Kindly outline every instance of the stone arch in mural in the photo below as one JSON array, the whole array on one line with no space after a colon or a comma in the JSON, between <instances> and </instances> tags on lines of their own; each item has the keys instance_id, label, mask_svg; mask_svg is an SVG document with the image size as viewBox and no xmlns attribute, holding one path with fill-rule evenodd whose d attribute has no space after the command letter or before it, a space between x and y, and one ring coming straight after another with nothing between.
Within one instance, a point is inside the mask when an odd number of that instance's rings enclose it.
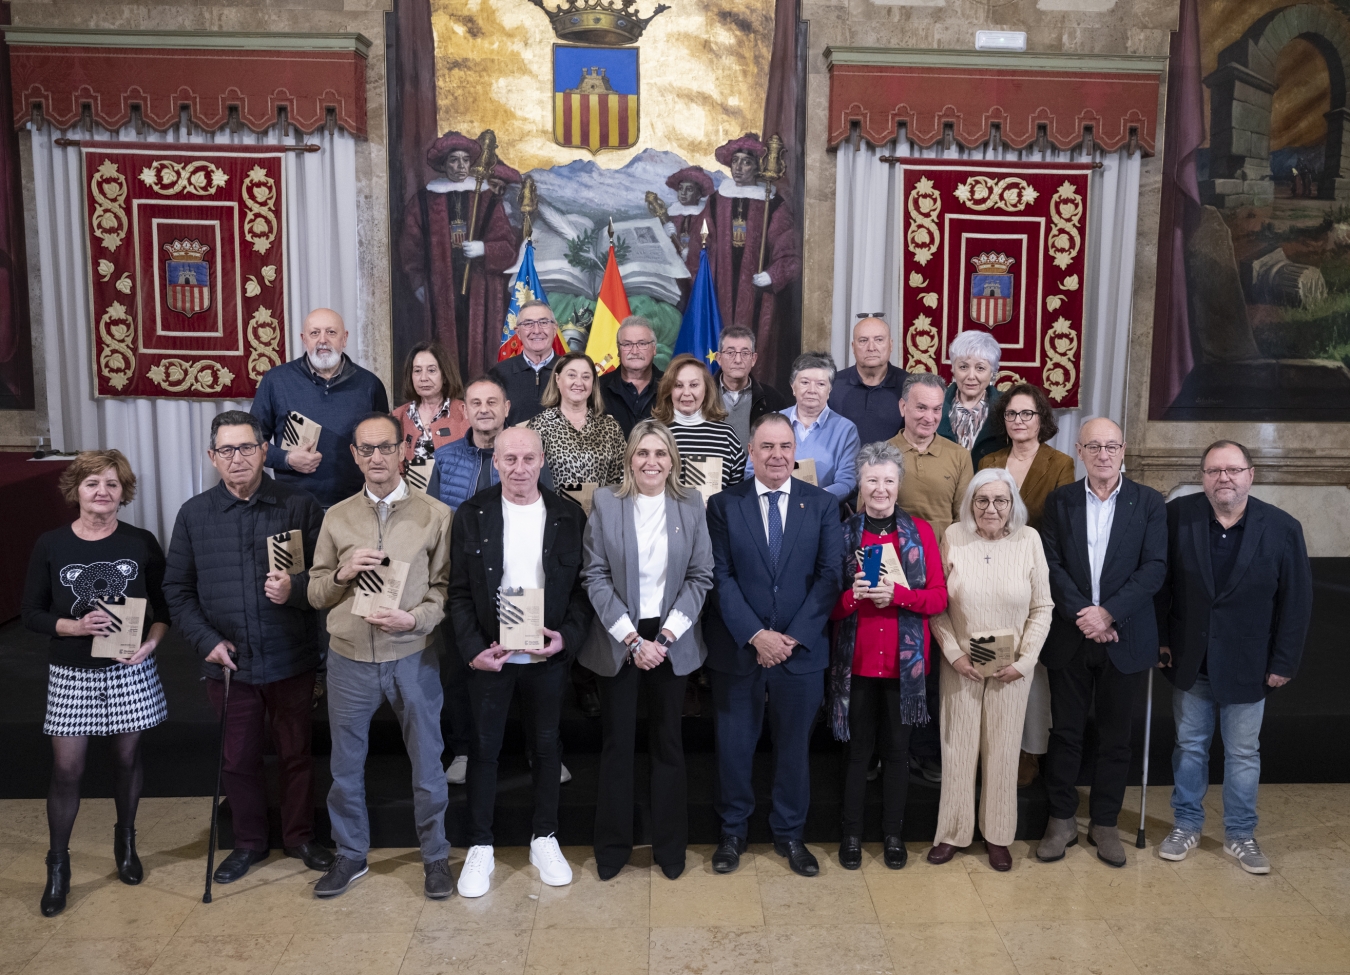
<instances>
[{"instance_id":1,"label":"stone arch in mural","mask_svg":"<svg viewBox=\"0 0 1350 975\"><path fill-rule=\"evenodd\" d=\"M1271 101L1276 88L1276 60L1281 49L1295 37L1310 42L1324 57L1330 78L1330 110L1327 114L1324 170L1319 183L1319 197L1350 200L1350 114L1346 102L1346 80L1350 72L1350 34L1342 17L1330 7L1301 3L1273 11L1253 23L1240 40L1219 53L1219 67L1204 80L1210 91L1210 178L1201 188L1206 202L1223 207L1271 204L1274 191L1270 166Z\"/></svg>"}]
</instances>

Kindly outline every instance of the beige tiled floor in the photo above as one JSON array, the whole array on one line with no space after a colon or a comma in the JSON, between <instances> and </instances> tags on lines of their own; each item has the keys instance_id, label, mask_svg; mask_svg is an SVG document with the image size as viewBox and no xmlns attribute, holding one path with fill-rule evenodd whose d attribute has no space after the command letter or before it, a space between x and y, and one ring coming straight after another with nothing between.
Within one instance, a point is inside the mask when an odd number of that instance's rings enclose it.
<instances>
[{"instance_id":1,"label":"beige tiled floor","mask_svg":"<svg viewBox=\"0 0 1350 975\"><path fill-rule=\"evenodd\" d=\"M843 871L828 848L816 847L823 873L811 881L794 876L770 849L755 846L736 875L714 876L708 846L691 849L686 874L673 884L652 867L646 849L613 882L600 883L588 849L566 848L577 878L570 888L542 888L522 849L500 849L492 892L479 900L426 901L417 851L380 850L372 858L371 872L344 897L319 903L307 887L316 878L296 861L275 857L233 887L217 888L215 904L200 904L208 799L144 800L138 825L147 878L139 889L117 883L109 850L114 815L110 800L86 801L72 841L74 885L68 911L51 921L38 914L46 839L42 802L0 801L0 975L11 972L296 975L451 973L781 975L864 972L903 975L1307 975L1350 972L1350 785L1269 785L1262 787L1260 837L1275 866L1270 877L1247 876L1221 853L1221 797L1211 791L1209 828L1200 848L1178 865L1129 846L1130 864L1122 871L1106 868L1082 845L1058 864L1039 864L1019 842L1011 874L992 873L978 844L945 867L931 867L916 843L905 871L887 871L873 846L861 871ZM1169 827L1168 788L1149 790L1149 840L1156 845ZM1131 840L1138 821L1138 790L1132 790L1120 827Z\"/></svg>"}]
</instances>

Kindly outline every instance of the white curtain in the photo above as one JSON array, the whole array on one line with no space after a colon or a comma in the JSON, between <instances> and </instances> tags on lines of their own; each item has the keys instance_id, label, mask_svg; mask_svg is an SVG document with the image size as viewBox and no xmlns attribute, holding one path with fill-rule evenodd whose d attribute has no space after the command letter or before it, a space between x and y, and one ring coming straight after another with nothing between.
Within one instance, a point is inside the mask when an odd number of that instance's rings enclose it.
<instances>
[{"instance_id":1,"label":"white curtain","mask_svg":"<svg viewBox=\"0 0 1350 975\"><path fill-rule=\"evenodd\" d=\"M899 174L897 167L878 161L884 155L932 158L1021 160L1064 163L1086 161L1080 151L989 150L987 146L972 150L959 146L944 151L939 144L924 150L907 141L902 127L899 139L881 148L861 140L856 149L846 142L837 149L836 175L835 250L831 348L837 362L851 365L850 334L857 313L881 311L893 327L893 359L903 366L899 326L901 266ZM1050 443L1070 455L1082 420L1105 415L1123 426L1129 329L1133 284L1141 155L1129 156L1123 148L1115 153L1095 152L1091 159L1103 165L1091 175L1089 213L1087 300L1079 410L1056 411L1060 432Z\"/></svg>"},{"instance_id":2,"label":"white curtain","mask_svg":"<svg viewBox=\"0 0 1350 975\"><path fill-rule=\"evenodd\" d=\"M166 547L177 512L184 500L215 484L217 477L206 456L211 418L227 409L248 409L249 401L192 401L142 398L94 398L88 256L80 149L56 146L55 139L257 145L293 143L277 124L263 134L172 130L138 135L130 124L119 131L56 130L49 125L31 132L41 289L35 308L44 339L48 410L53 445L59 451L116 448L126 454L138 478L136 498L122 513L127 521L155 532ZM321 129L303 140L320 146L320 152L291 152L284 155L283 194L286 224L288 354L292 359L300 352L299 329L305 315L315 307L331 307L343 315L351 331L347 353L361 362L358 319L355 140L348 132Z\"/></svg>"}]
</instances>

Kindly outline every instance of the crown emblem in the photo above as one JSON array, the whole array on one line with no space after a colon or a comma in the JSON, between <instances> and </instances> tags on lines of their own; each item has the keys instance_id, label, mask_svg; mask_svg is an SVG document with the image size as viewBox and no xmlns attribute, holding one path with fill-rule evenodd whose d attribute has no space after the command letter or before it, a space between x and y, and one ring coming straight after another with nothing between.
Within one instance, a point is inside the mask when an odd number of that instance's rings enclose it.
<instances>
[{"instance_id":1,"label":"crown emblem","mask_svg":"<svg viewBox=\"0 0 1350 975\"><path fill-rule=\"evenodd\" d=\"M197 262L203 261L210 247L196 240L181 239L164 245L164 249L172 261Z\"/></svg>"},{"instance_id":2,"label":"crown emblem","mask_svg":"<svg viewBox=\"0 0 1350 975\"><path fill-rule=\"evenodd\" d=\"M985 252L971 259L971 263L975 266L977 273L986 274L1006 274L1016 260L1002 253Z\"/></svg>"},{"instance_id":3,"label":"crown emblem","mask_svg":"<svg viewBox=\"0 0 1350 975\"><path fill-rule=\"evenodd\" d=\"M579 43L606 46L623 46L636 43L645 29L656 16L670 8L665 4L658 4L651 15L645 18L640 17L635 10L636 0L571 0L553 10L547 8L543 0L529 0L550 18L554 32L559 39Z\"/></svg>"}]
</instances>

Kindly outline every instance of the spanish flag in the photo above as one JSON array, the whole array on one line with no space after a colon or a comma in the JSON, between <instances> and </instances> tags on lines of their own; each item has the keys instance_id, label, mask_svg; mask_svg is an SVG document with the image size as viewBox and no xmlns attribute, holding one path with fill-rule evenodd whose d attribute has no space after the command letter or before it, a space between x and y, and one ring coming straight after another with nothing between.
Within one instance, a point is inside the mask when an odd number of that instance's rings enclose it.
<instances>
[{"instance_id":1,"label":"spanish flag","mask_svg":"<svg viewBox=\"0 0 1350 975\"><path fill-rule=\"evenodd\" d=\"M598 373L603 374L617 367L618 363L617 334L621 321L631 313L611 238L605 272L596 305L585 351L595 363Z\"/></svg>"}]
</instances>

